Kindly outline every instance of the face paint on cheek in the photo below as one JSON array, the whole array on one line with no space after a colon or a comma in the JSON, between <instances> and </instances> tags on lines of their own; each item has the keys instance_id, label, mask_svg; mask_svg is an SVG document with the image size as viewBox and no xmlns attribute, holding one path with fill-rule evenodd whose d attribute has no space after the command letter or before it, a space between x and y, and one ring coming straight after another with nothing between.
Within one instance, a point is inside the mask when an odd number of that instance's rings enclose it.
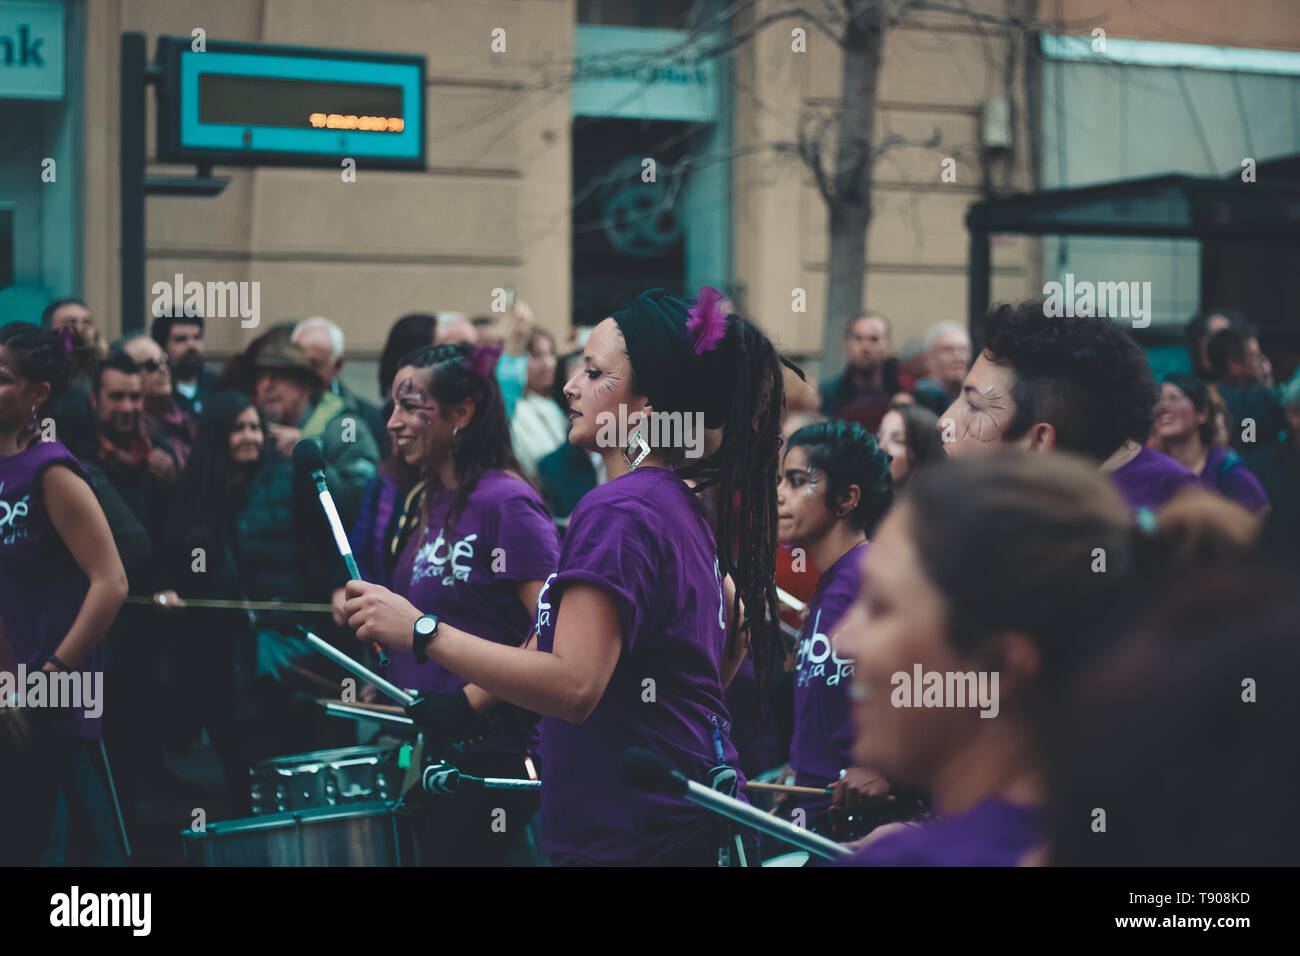
<instances>
[{"instance_id":1,"label":"face paint on cheek","mask_svg":"<svg viewBox=\"0 0 1300 956\"><path fill-rule=\"evenodd\" d=\"M596 381L593 391L598 395L605 395L614 392L618 387L622 380L620 375L615 372L607 372Z\"/></svg>"},{"instance_id":2,"label":"face paint on cheek","mask_svg":"<svg viewBox=\"0 0 1300 956\"><path fill-rule=\"evenodd\" d=\"M820 493L821 475L816 469L810 468L807 473L808 477L802 493L805 498L810 498L819 493Z\"/></svg>"},{"instance_id":3,"label":"face paint on cheek","mask_svg":"<svg viewBox=\"0 0 1300 956\"><path fill-rule=\"evenodd\" d=\"M985 407L973 413L967 423L966 436L972 440L987 443L1000 441L1000 423L1004 418L1009 405L1005 396L993 386L989 386L982 393L986 403Z\"/></svg>"}]
</instances>

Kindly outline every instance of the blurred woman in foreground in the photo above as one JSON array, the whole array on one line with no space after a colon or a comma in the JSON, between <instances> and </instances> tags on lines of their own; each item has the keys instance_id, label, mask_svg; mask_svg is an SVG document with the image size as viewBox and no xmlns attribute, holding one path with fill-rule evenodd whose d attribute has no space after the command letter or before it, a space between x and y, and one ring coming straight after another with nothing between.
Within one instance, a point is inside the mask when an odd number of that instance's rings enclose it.
<instances>
[{"instance_id":1,"label":"blurred woman in foreground","mask_svg":"<svg viewBox=\"0 0 1300 956\"><path fill-rule=\"evenodd\" d=\"M936 819L920 826L904 826L871 839L851 860L858 865L1017 865L1041 844L1045 787L1038 727L1054 705L1056 691L1098 647L1111 615L1123 610L1134 560L1128 509L1096 467L1064 454L951 461L922 474L880 524L863 564L862 589L840 629L841 653L854 659L854 763L878 769L886 778L930 790Z\"/></svg>"}]
</instances>

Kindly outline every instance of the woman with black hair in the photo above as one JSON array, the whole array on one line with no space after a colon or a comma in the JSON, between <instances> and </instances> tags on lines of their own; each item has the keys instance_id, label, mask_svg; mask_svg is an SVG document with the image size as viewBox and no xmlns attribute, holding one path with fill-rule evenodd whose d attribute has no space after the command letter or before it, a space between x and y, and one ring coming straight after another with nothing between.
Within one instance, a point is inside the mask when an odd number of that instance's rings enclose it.
<instances>
[{"instance_id":1,"label":"woman with black hair","mask_svg":"<svg viewBox=\"0 0 1300 956\"><path fill-rule=\"evenodd\" d=\"M749 321L721 310L718 293L707 289L693 308L661 289L643 293L628 308L600 322L586 343L582 369L569 381L570 442L602 455L611 480L587 494L572 514L558 564L537 603L537 648L548 653L504 646L422 617L410 602L374 584L349 583L346 614L358 637L427 656L493 694L542 714L542 845L556 865L716 863L713 821L706 813L670 796L646 793L620 780L618 764L627 747L650 747L690 779L703 780L713 767L736 764L722 692L743 658L746 632L762 673L782 654L772 573L775 553L776 469L782 396L781 364L772 343ZM719 546L702 516L696 491L717 486L719 541L738 541L737 555ZM703 455L703 427L724 429L717 450Z\"/></svg>"},{"instance_id":2,"label":"woman with black hair","mask_svg":"<svg viewBox=\"0 0 1300 956\"><path fill-rule=\"evenodd\" d=\"M1203 488L1222 495L1251 511L1259 511L1268 507L1269 501L1260 482L1236 452L1215 442L1216 426L1209 386L1193 374L1171 373L1164 378L1156 407L1150 445L1187 467L1196 475Z\"/></svg>"},{"instance_id":3,"label":"woman with black hair","mask_svg":"<svg viewBox=\"0 0 1300 956\"><path fill-rule=\"evenodd\" d=\"M206 398L192 457L182 477L171 526L175 537L162 548L173 555L173 589L156 593L153 600L164 609L184 608L184 597L293 601L310 600L328 593L311 545L311 532L296 494L292 460L278 453L263 416L246 393L226 389ZM289 707L294 667L310 656L303 646L250 613L205 611L184 623L191 636L182 649L195 706L221 758L237 816L247 798L246 775L249 764L262 758L319 747L323 721Z\"/></svg>"},{"instance_id":4,"label":"woman with black hair","mask_svg":"<svg viewBox=\"0 0 1300 956\"><path fill-rule=\"evenodd\" d=\"M875 438L858 423L830 421L799 428L790 438L777 491L778 531L781 544L802 549L812 565L824 569L809 605L797 648L794 681L794 724L789 763L796 787L835 788L834 805L851 810L890 791L889 781L872 769L855 766L851 758L852 732L848 691L854 663L837 645L837 628L857 594L861 564L867 553L871 534L893 500L889 458L877 445ZM831 834L830 797L800 799L793 810L804 812L799 824Z\"/></svg>"},{"instance_id":5,"label":"woman with black hair","mask_svg":"<svg viewBox=\"0 0 1300 956\"><path fill-rule=\"evenodd\" d=\"M508 647L519 647L529 638L534 607L560 552L556 528L539 494L522 477L510 443L510 428L493 370L500 349L462 345L434 345L406 355L396 373L392 393L394 408L388 427L397 459L417 478L382 519L384 549L375 578L421 610L456 628ZM395 685L424 694L427 730L441 743L464 742L464 753L456 760L460 771L477 776L527 777L536 745L536 715L505 705L432 659L412 653L408 647L394 647L387 676ZM494 809L502 807L517 820L527 820L537 804L534 798L511 799L495 793L478 799L465 794L434 807L425 827L426 862L463 865L503 863L516 843L492 827ZM335 619L342 626L345 595L341 588L334 595ZM507 828L508 835L522 834L522 827Z\"/></svg>"},{"instance_id":6,"label":"woman with black hair","mask_svg":"<svg viewBox=\"0 0 1300 956\"><path fill-rule=\"evenodd\" d=\"M127 595L127 580L107 522L84 470L64 445L41 434L41 412L67 383L67 357L57 335L25 322L0 326L0 613L13 664L32 672L79 672L81 688L102 688L102 663L99 646ZM57 706L26 709L31 734L16 757L20 766L4 768L6 798L0 812L0 862L34 864L39 861L48 835L58 792L70 783L77 761L102 738L101 725L85 692L81 701L59 701Z\"/></svg>"}]
</instances>

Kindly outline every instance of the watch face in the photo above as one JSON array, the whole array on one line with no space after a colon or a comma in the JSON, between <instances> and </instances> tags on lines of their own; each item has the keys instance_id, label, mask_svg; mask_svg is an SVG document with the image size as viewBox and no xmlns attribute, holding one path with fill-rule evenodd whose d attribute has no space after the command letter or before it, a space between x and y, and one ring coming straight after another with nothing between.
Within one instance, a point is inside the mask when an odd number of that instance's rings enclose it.
<instances>
[{"instance_id":1,"label":"watch face","mask_svg":"<svg viewBox=\"0 0 1300 956\"><path fill-rule=\"evenodd\" d=\"M436 620L428 616L424 616L417 620L415 627L417 633L423 636L432 633L436 626Z\"/></svg>"}]
</instances>

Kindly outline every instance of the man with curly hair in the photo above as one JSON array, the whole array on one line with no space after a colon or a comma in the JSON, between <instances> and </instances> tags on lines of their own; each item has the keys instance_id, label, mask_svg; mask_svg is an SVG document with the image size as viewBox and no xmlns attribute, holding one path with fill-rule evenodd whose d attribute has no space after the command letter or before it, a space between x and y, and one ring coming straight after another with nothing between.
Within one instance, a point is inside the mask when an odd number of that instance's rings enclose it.
<instances>
[{"instance_id":1,"label":"man with curly hair","mask_svg":"<svg viewBox=\"0 0 1300 956\"><path fill-rule=\"evenodd\" d=\"M1196 484L1196 476L1174 460L1142 445L1151 427L1156 391L1153 376L1143 351L1129 335L1105 318L1045 316L1041 302L1033 301L993 307L986 320L984 348L968 372L957 397L938 423L947 453L958 457L1011 446L1032 452L1069 451L1092 459L1108 474L1132 509L1156 509L1184 487Z\"/></svg>"}]
</instances>

